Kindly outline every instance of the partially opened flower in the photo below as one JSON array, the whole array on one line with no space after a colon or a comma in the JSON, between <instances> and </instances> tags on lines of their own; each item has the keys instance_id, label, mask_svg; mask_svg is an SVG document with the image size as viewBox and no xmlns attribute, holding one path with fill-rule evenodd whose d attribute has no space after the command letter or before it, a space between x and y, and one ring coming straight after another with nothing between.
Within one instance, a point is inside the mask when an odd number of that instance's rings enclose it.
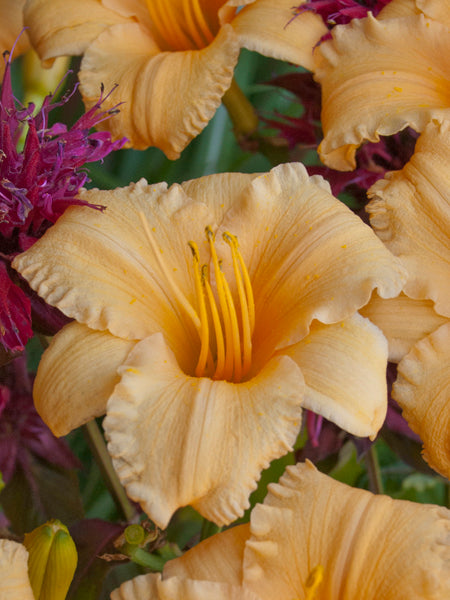
<instances>
[{"instance_id":1,"label":"partially opened flower","mask_svg":"<svg viewBox=\"0 0 450 600\"><path fill-rule=\"evenodd\" d=\"M397 18L388 18L393 12L381 12L378 18L370 17L333 28L333 39L322 44L315 53L316 63L314 69L316 79L321 83L323 95L322 118L324 138L319 148L319 152L324 163L333 168L345 171L355 169L355 152L364 141L378 142L381 136L390 135L409 127L420 133L432 118L450 118L450 100L447 92L450 82L450 16L446 3L432 0L418 3L426 14L420 14L415 2L411 0L401 13L410 15ZM390 3L384 11L392 11Z\"/></svg>"},{"instance_id":2,"label":"partially opened flower","mask_svg":"<svg viewBox=\"0 0 450 600\"><path fill-rule=\"evenodd\" d=\"M111 600L138 600L145 598L156 600L208 599L212 598L240 600L417 600L442 600L450 595L450 511L443 507L417 504L349 487L317 471L310 462L289 467L278 484L271 484L265 502L253 508L249 525L241 525L220 533L196 546L180 558L167 563L162 574L142 575L125 583L111 594Z\"/></svg>"},{"instance_id":3,"label":"partially opened flower","mask_svg":"<svg viewBox=\"0 0 450 600\"><path fill-rule=\"evenodd\" d=\"M49 94L36 112L33 103L24 108L15 99L11 85L10 62L6 60L6 69L2 83L0 101L0 311L0 353L14 354L23 350L26 342L32 336L31 319L32 308L38 313L42 323L45 319L49 325L64 323L68 320L48 313L40 300L30 299L31 291L21 287L16 273L9 266L15 255L30 247L58 218L69 205L84 203L76 197L79 188L89 180L86 172L81 169L86 163L99 160L124 144L125 140L111 142L110 133L89 133L92 127L110 116L110 112L101 110L103 98L98 99L96 105L84 115L70 128L61 123L49 124L49 113L56 107L67 101L67 97L58 103ZM26 133L23 150L18 146L25 129Z\"/></svg>"},{"instance_id":4,"label":"partially opened flower","mask_svg":"<svg viewBox=\"0 0 450 600\"><path fill-rule=\"evenodd\" d=\"M390 250L398 256L407 269L409 277L404 287L404 294L393 300L375 299L362 311L384 331L390 342L390 358L399 362L398 369L399 377L393 388L394 397L403 409L403 414L414 431L419 434L424 443L424 456L431 466L445 476L450 477L450 340L450 121L432 121L417 142L415 154L401 171L391 173L372 187L368 194L374 199L367 206L373 228Z\"/></svg>"},{"instance_id":5,"label":"partially opened flower","mask_svg":"<svg viewBox=\"0 0 450 600\"><path fill-rule=\"evenodd\" d=\"M380 331L357 313L376 287L381 297L396 296L403 283L403 269L368 227L329 193L329 187L320 177L310 178L301 164L281 165L265 175L226 174L209 176L167 188L166 184L150 185L143 180L120 190L83 192L81 200L106 205L105 213L79 207L69 210L33 248L15 259L14 265L45 300L77 320L58 333L40 363L34 393L37 410L58 436L107 411L104 425L117 472L129 493L159 526L165 527L176 507L190 504L215 523L228 523L241 514L263 467L292 448L300 427L302 404L358 436L376 436L386 413L386 341Z\"/></svg>"},{"instance_id":6,"label":"partially opened flower","mask_svg":"<svg viewBox=\"0 0 450 600\"><path fill-rule=\"evenodd\" d=\"M119 83L118 98L124 103L119 117L112 126L114 135L125 135L135 149L158 146L173 160L209 122L230 86L241 47L310 67L314 45L327 30L319 16L308 13L293 20L292 0L117 0L113 2L106 0L29 0L24 15L31 39L42 59L48 61L58 55L84 54L79 75L84 99L89 107L98 96L101 82L108 90L113 84Z\"/></svg>"},{"instance_id":7,"label":"partially opened flower","mask_svg":"<svg viewBox=\"0 0 450 600\"><path fill-rule=\"evenodd\" d=\"M77 563L77 552L73 541L66 527L60 521L53 519L25 535L24 545L13 541L4 539L0 540L0 597L4 600L65 600Z\"/></svg>"}]
</instances>

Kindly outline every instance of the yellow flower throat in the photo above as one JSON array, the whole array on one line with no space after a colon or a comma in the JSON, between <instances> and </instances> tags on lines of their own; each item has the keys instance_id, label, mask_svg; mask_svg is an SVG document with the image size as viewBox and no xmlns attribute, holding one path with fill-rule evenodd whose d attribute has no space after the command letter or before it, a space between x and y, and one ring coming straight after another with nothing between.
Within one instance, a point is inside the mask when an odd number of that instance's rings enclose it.
<instances>
[{"instance_id":1,"label":"yellow flower throat","mask_svg":"<svg viewBox=\"0 0 450 600\"><path fill-rule=\"evenodd\" d=\"M200 5L200 0L183 0L176 2L172 0L147 0L148 9L152 23L158 35L167 47L162 49L177 51L181 50L200 49L209 45L214 39L214 34L204 14Z\"/></svg>"},{"instance_id":2,"label":"yellow flower throat","mask_svg":"<svg viewBox=\"0 0 450 600\"><path fill-rule=\"evenodd\" d=\"M239 248L237 238L229 232L223 233L223 238L230 248L239 306L238 310L215 248L215 235L209 226L205 228L206 238L209 246L217 296L217 301L211 285L209 267L205 264L200 266L200 257L197 244L192 241L188 242L193 256L193 266L197 306L197 311L191 304L176 283L168 267L164 262L144 215L140 214L146 234L158 263L178 302L192 321L197 330L200 340L200 350L195 372L195 377L209 377L215 380L224 380L238 383L245 377L251 368L252 356L252 337L255 325L255 308L252 287L246 266Z\"/></svg>"}]
</instances>

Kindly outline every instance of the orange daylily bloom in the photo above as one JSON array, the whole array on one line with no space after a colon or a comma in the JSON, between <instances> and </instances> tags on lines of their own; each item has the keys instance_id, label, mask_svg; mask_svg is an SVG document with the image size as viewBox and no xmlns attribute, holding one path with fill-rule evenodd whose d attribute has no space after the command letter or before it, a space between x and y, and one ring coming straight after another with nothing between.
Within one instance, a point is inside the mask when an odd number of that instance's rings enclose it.
<instances>
[{"instance_id":1,"label":"orange daylily bloom","mask_svg":"<svg viewBox=\"0 0 450 600\"><path fill-rule=\"evenodd\" d=\"M408 271L409 277L404 287L404 294L393 300L375 299L361 311L382 329L390 342L390 358L399 362L398 369L399 376L392 393L403 409L403 413L411 428L420 435L424 443L424 457L435 470L450 479L450 332L450 121L432 121L417 141L415 154L401 171L388 174L386 179L378 182L369 190L369 196L373 198L367 207L374 230L390 250L398 256Z\"/></svg>"},{"instance_id":2,"label":"orange daylily bloom","mask_svg":"<svg viewBox=\"0 0 450 600\"><path fill-rule=\"evenodd\" d=\"M55 434L61 435L106 411L104 426L115 467L128 492L160 527L165 527L175 509L190 503L209 520L224 525L241 515L263 467L292 448L300 428L302 406L315 411L356 435L374 437L385 419L387 343L380 330L358 313L376 287L382 298L397 296L405 278L397 260L362 221L330 194L328 184L318 176L310 178L302 164L281 165L264 175L225 174L209 176L167 188L166 184L149 185L145 180L115 191L86 191L82 199L108 207L104 213L83 208L69 209L32 248L15 259L14 266L46 301L76 320L57 334L41 360L34 389L36 408Z\"/></svg>"},{"instance_id":3,"label":"orange daylily bloom","mask_svg":"<svg viewBox=\"0 0 450 600\"><path fill-rule=\"evenodd\" d=\"M0 597L4 600L34 600L34 595L31 586L28 574L28 552L22 544L10 540L2 539L0 542Z\"/></svg>"},{"instance_id":4,"label":"orange daylily bloom","mask_svg":"<svg viewBox=\"0 0 450 600\"><path fill-rule=\"evenodd\" d=\"M217 599L250 600L405 600L442 600L450 595L450 511L443 507L419 504L390 498L347 486L317 471L310 462L289 467L278 484L272 484L264 502L253 509L249 524L237 526L206 540L187 552L184 556L167 563L162 574L142 575L121 585L111 596L111 600L139 600L146 597L155 600Z\"/></svg>"},{"instance_id":5,"label":"orange daylily bloom","mask_svg":"<svg viewBox=\"0 0 450 600\"><path fill-rule=\"evenodd\" d=\"M120 116L107 125L116 137L127 136L133 148L160 147L170 159L178 158L182 150L209 122L230 86L241 47L246 48L311 68L313 47L327 30L319 16L309 13L293 19L292 0L29 0L24 15L31 39L41 58L47 62L59 55L84 55L79 75L81 83L80 89L86 104L90 106L97 101L101 84L110 90L117 82L120 86L111 100L105 100L105 110L122 101Z\"/></svg>"},{"instance_id":6,"label":"orange daylily bloom","mask_svg":"<svg viewBox=\"0 0 450 600\"><path fill-rule=\"evenodd\" d=\"M24 26L22 12L25 4L25 0L0 0L0 13L2 17L0 27L0 54L6 51L11 51L14 45L14 58L26 51L29 47L29 40L26 31L21 33ZM0 58L0 77L2 76L5 69L4 60Z\"/></svg>"},{"instance_id":7,"label":"orange daylily bloom","mask_svg":"<svg viewBox=\"0 0 450 600\"><path fill-rule=\"evenodd\" d=\"M315 78L321 83L323 93L322 118L324 138L319 147L319 153L323 162L332 168L347 171L356 167L355 152L364 141L376 142L383 136L390 135L409 127L420 133L433 118L450 118L450 97L448 92L450 81L450 20L448 8L442 8L446 3L432 1L426 2L391 3L375 18L371 16L333 29L333 39L322 44L315 53ZM398 14L410 15L396 18L387 18Z\"/></svg>"}]
</instances>

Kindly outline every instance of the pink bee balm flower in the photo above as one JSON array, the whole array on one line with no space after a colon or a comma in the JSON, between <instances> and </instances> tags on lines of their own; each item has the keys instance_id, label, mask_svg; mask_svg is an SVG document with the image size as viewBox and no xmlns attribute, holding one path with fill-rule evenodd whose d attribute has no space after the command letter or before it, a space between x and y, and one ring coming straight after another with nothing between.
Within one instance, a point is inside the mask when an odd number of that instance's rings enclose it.
<instances>
[{"instance_id":1,"label":"pink bee balm flower","mask_svg":"<svg viewBox=\"0 0 450 600\"><path fill-rule=\"evenodd\" d=\"M32 102L26 107L21 106L14 97L11 84L10 61L7 59L0 97L0 350L13 354L23 350L25 343L32 336L31 313L34 300L30 299L9 266L14 256L28 248L53 224L70 204L88 204L76 197L79 190L89 179L87 173L81 169L85 163L101 160L112 151L123 146L125 138L112 143L109 132L89 134L90 129L113 114L115 110L101 111L100 108L105 98L101 96L96 104L70 128L60 122L49 126L49 113L56 107L66 102L72 94L67 95L58 103L54 102L54 95L47 95L37 113ZM23 150L18 150L18 143L25 127L28 127Z\"/></svg>"}]
</instances>

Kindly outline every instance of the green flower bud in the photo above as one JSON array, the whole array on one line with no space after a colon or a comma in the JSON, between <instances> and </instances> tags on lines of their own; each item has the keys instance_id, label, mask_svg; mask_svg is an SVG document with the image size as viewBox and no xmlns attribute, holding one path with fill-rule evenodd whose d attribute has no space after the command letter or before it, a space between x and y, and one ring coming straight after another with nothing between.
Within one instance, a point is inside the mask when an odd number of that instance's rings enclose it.
<instances>
[{"instance_id":1,"label":"green flower bud","mask_svg":"<svg viewBox=\"0 0 450 600\"><path fill-rule=\"evenodd\" d=\"M36 600L65 600L71 582L77 565L77 553L75 545L68 531L67 527L58 520L54 519L42 525L31 532L25 535L24 544L29 553L28 567L30 582Z\"/></svg>"}]
</instances>

